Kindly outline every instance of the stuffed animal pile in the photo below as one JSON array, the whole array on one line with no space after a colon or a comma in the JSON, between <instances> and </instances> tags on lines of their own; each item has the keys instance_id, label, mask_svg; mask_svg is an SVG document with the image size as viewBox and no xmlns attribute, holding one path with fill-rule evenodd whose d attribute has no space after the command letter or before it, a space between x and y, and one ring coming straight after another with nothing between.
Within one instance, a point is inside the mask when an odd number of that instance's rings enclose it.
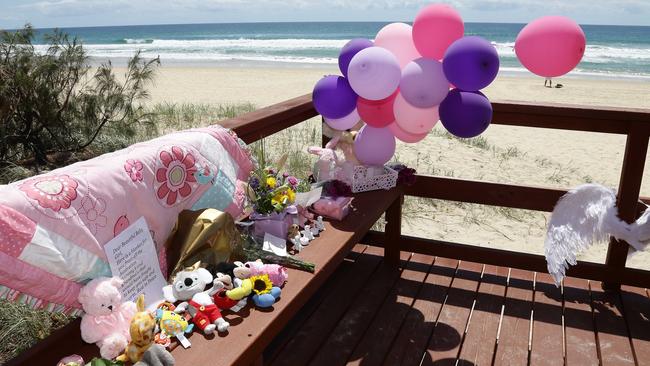
<instances>
[{"instance_id":1,"label":"stuffed animal pile","mask_svg":"<svg viewBox=\"0 0 650 366\"><path fill-rule=\"evenodd\" d=\"M123 302L120 291L123 281L117 277L109 278L103 277L92 280L80 291L79 300L86 313L82 318L81 331L84 341L97 344L104 359L128 362L139 366L174 365L173 356L165 349L172 344L171 339L176 337L185 348L191 346L185 335L196 327L207 335L215 332L227 332L230 325L221 312L235 313L247 306L249 298L256 307L269 308L281 297L281 288L288 279L287 268L273 264L264 264L259 260L251 262L220 263L203 269L198 263L177 273L162 291L165 300L153 313L144 309L144 296L140 296L135 303L131 301Z\"/></svg>"}]
</instances>

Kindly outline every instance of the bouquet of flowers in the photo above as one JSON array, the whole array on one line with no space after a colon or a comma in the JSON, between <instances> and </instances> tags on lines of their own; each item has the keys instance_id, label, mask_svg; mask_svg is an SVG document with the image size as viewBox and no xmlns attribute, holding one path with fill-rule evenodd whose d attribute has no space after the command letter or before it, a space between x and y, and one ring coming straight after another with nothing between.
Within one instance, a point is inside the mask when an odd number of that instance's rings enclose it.
<instances>
[{"instance_id":1,"label":"bouquet of flowers","mask_svg":"<svg viewBox=\"0 0 650 366\"><path fill-rule=\"evenodd\" d=\"M298 179L286 172L281 173L277 170L270 166L256 170L249 179L248 186L248 194L253 209L256 213L264 215L271 214L275 212L279 213L285 210L287 207L295 202L296 193L296 189L299 183ZM280 169L285 164L279 164Z\"/></svg>"}]
</instances>

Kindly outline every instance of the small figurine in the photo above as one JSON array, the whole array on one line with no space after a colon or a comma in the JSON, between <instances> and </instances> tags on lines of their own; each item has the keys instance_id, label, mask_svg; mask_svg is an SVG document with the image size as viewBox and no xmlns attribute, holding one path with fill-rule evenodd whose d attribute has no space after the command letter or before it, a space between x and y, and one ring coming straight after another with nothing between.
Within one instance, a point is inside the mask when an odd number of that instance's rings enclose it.
<instances>
[{"instance_id":1,"label":"small figurine","mask_svg":"<svg viewBox=\"0 0 650 366\"><path fill-rule=\"evenodd\" d=\"M294 249L299 253L302 251L303 247L301 242L301 238L300 233L298 233L294 236L293 240L292 238L291 240L294 245Z\"/></svg>"},{"instance_id":2,"label":"small figurine","mask_svg":"<svg viewBox=\"0 0 650 366\"><path fill-rule=\"evenodd\" d=\"M306 237L310 241L315 239L315 238L311 230L311 229L310 225L305 225L303 232L302 230L302 235Z\"/></svg>"},{"instance_id":3,"label":"small figurine","mask_svg":"<svg viewBox=\"0 0 650 366\"><path fill-rule=\"evenodd\" d=\"M309 241L310 242L308 238L304 236L303 235L300 239L300 240L301 247L305 248L304 247L309 245Z\"/></svg>"},{"instance_id":4,"label":"small figurine","mask_svg":"<svg viewBox=\"0 0 650 366\"><path fill-rule=\"evenodd\" d=\"M317 236L319 236L320 232L319 228L318 228L315 223L311 228L312 235Z\"/></svg>"},{"instance_id":5,"label":"small figurine","mask_svg":"<svg viewBox=\"0 0 650 366\"><path fill-rule=\"evenodd\" d=\"M287 238L291 241L296 235L300 233L300 227L296 224L292 224L289 228Z\"/></svg>"},{"instance_id":6,"label":"small figurine","mask_svg":"<svg viewBox=\"0 0 650 366\"><path fill-rule=\"evenodd\" d=\"M323 221L323 217L322 216L318 216L315 224L317 228L321 231L324 231L325 229L325 225Z\"/></svg>"}]
</instances>

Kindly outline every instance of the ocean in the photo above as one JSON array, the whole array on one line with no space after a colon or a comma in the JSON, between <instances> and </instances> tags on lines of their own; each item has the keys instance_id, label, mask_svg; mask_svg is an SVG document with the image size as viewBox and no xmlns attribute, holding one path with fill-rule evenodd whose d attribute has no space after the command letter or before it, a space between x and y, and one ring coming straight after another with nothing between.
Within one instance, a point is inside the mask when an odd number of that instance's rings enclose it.
<instances>
[{"instance_id":1,"label":"ocean","mask_svg":"<svg viewBox=\"0 0 650 366\"><path fill-rule=\"evenodd\" d=\"M214 24L157 25L73 28L64 28L65 31L81 39L90 56L97 60L130 58L138 48L146 58L159 56L163 62L178 62L182 63L205 62L219 63L232 62L262 63L273 62L291 66L322 64L336 64L339 49L349 40L358 37L372 38L387 22L298 22L294 23L248 23ZM638 26L582 25L587 37L587 48L583 60L570 75L574 76L611 77L650 79L650 27ZM515 57L513 47L516 36L525 24L485 23L466 23L466 35L479 35L491 41L495 46L500 56L502 73L528 73ZM39 29L38 33L48 32L52 29Z\"/></svg>"}]
</instances>

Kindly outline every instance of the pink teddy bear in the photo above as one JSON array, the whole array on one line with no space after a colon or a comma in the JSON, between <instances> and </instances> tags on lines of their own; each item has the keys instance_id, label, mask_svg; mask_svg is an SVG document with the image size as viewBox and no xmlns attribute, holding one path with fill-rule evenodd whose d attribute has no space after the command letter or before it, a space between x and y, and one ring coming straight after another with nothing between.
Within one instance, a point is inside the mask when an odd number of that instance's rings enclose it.
<instances>
[{"instance_id":1,"label":"pink teddy bear","mask_svg":"<svg viewBox=\"0 0 650 366\"><path fill-rule=\"evenodd\" d=\"M113 359L122 353L130 340L129 330L131 319L137 311L136 305L133 301L122 302L122 296L120 292L123 282L120 278L116 277L109 278L105 277L100 277L92 280L80 290L78 298L85 312L81 322L81 335L83 340L88 343L96 343L99 348L102 358Z\"/></svg>"},{"instance_id":2,"label":"pink teddy bear","mask_svg":"<svg viewBox=\"0 0 650 366\"><path fill-rule=\"evenodd\" d=\"M251 276L255 276L260 275L267 274L274 286L279 287L283 286L286 281L287 281L288 275L287 269L285 267L275 264L265 264L259 259L256 261L246 262L245 266L251 269Z\"/></svg>"}]
</instances>

